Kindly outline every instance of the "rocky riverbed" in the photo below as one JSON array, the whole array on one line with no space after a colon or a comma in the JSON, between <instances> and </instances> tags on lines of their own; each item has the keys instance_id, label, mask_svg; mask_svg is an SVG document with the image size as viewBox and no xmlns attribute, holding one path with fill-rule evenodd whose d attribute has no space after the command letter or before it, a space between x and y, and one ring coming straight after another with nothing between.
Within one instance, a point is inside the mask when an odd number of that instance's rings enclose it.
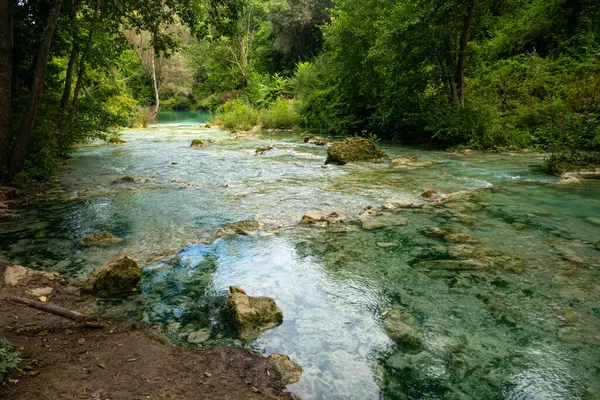
<instances>
[{"instance_id":1,"label":"rocky riverbed","mask_svg":"<svg viewBox=\"0 0 600 400\"><path fill-rule=\"evenodd\" d=\"M92 143L80 147L49 199L15 210L19 218L0 228L0 260L72 277L87 276L93 269L125 254L141 266L140 291L125 297L108 298L94 303L94 311L128 321L141 321L160 328L170 342L196 349L230 344L264 354L285 354L303 370L298 382L286 387L305 399L424 399L503 399L532 398L564 399L595 398L600 396L599 353L600 251L600 182L583 178L573 185L559 184L560 179L541 173L542 155L531 154L444 153L383 144L388 159L339 165L325 164L329 142L305 141L290 132L235 137L222 130L191 125L164 124L127 132L124 145ZM271 297L283 314L282 322L241 337L228 301L231 286L240 286L249 297ZM100 245L86 245L82 240L106 232L119 239ZM202 147L189 147L194 139L208 144ZM126 176L134 180L111 184Z\"/></svg>"}]
</instances>

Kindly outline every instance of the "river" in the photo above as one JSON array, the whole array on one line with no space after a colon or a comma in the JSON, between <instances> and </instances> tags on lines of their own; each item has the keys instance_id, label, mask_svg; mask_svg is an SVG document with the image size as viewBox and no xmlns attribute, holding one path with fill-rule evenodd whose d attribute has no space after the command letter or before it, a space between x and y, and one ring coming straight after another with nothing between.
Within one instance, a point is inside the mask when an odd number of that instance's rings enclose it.
<instances>
[{"instance_id":1,"label":"river","mask_svg":"<svg viewBox=\"0 0 600 400\"><path fill-rule=\"evenodd\" d=\"M288 388L304 399L593 399L600 395L600 181L564 186L540 170L542 156L535 154L448 153L385 144L381 147L392 157L417 156L424 164L373 163L342 166L324 165L326 148L303 143L298 136L287 132L273 132L254 137L236 137L223 130L200 128L198 117L177 115L143 129L125 131L123 146L96 141L79 146L49 199L19 208L19 219L0 227L0 260L77 277L121 254L128 254L143 265L142 293L100 304L104 311L120 317L160 324L171 341L188 347L187 334L201 329L211 333L208 341L200 345L233 344L267 355L274 352L287 354L305 369L301 380ZM284 323L249 343L238 342L226 306L227 286L240 285L250 295L272 296L284 313ZM380 229L366 230L357 222L310 228L297 224L305 212L343 212L355 220L365 206L378 206L395 201L417 201L421 192L431 186L441 193L471 191L458 200L439 205L382 212L373 218L382 223ZM213 240L215 230L225 223L256 218L262 226L258 234ZM393 340L394 316L399 316L419 334L420 346L398 346ZM476 243L454 243L421 234L429 226L472 235ZM85 247L81 237L107 230L123 241L107 247ZM436 268L435 260L494 260L492 268ZM190 148L191 139L215 140L203 148ZM135 183L111 184L124 175L135 177ZM256 155L255 148L269 144L275 147L263 155Z\"/></svg>"}]
</instances>

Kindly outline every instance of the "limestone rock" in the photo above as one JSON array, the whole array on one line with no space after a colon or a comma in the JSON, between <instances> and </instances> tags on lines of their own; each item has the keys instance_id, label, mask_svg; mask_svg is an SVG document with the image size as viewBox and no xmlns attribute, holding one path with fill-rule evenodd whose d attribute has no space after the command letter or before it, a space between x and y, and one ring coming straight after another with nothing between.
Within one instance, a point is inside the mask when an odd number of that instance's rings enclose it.
<instances>
[{"instance_id":1,"label":"limestone rock","mask_svg":"<svg viewBox=\"0 0 600 400\"><path fill-rule=\"evenodd\" d=\"M305 143L316 144L314 145L321 146L326 146L330 144L330 142L328 139L318 136L309 135L305 135L301 137L304 142Z\"/></svg>"},{"instance_id":2,"label":"limestone rock","mask_svg":"<svg viewBox=\"0 0 600 400\"><path fill-rule=\"evenodd\" d=\"M267 145L256 148L255 153L257 155L262 155L269 151L273 149L275 147L271 144Z\"/></svg>"},{"instance_id":3,"label":"limestone rock","mask_svg":"<svg viewBox=\"0 0 600 400\"><path fill-rule=\"evenodd\" d=\"M477 243L477 241L472 235L465 233L451 233L444 235L444 240L451 243Z\"/></svg>"},{"instance_id":4,"label":"limestone rock","mask_svg":"<svg viewBox=\"0 0 600 400\"><path fill-rule=\"evenodd\" d=\"M579 184L581 183L581 179L577 177L573 176L565 176L560 180L556 183L561 185L566 184Z\"/></svg>"},{"instance_id":5,"label":"limestone rock","mask_svg":"<svg viewBox=\"0 0 600 400\"><path fill-rule=\"evenodd\" d=\"M406 347L413 348L418 347L422 344L421 337L421 333L419 329L410 325L414 323L414 318L410 314L397 310L393 309L387 311L384 320L384 327L389 337L397 343Z\"/></svg>"},{"instance_id":6,"label":"limestone rock","mask_svg":"<svg viewBox=\"0 0 600 400\"><path fill-rule=\"evenodd\" d=\"M317 213L306 213L302 218L300 222L300 224L305 225L311 225L323 220L324 219L322 215Z\"/></svg>"},{"instance_id":7,"label":"limestone rock","mask_svg":"<svg viewBox=\"0 0 600 400\"><path fill-rule=\"evenodd\" d=\"M101 295L109 295L129 293L136 289L141 279L141 271L135 261L125 256L115 260L111 261L97 268L93 271L85 282L82 288L84 291Z\"/></svg>"},{"instance_id":8,"label":"limestone rock","mask_svg":"<svg viewBox=\"0 0 600 400\"><path fill-rule=\"evenodd\" d=\"M231 286L228 301L228 305L234 316L238 332L238 338L244 340L249 340L255 337L262 332L273 328L281 324L283 320L283 313L272 298L263 296L247 296L245 292L239 287L235 286Z\"/></svg>"},{"instance_id":9,"label":"limestone rock","mask_svg":"<svg viewBox=\"0 0 600 400\"><path fill-rule=\"evenodd\" d=\"M436 270L476 270L489 269L492 267L492 263L486 259L466 259L464 260L434 260L422 261L414 264L414 267L419 268L431 269Z\"/></svg>"},{"instance_id":10,"label":"limestone rock","mask_svg":"<svg viewBox=\"0 0 600 400\"><path fill-rule=\"evenodd\" d=\"M18 265L11 266L7 266L4 271L4 281L6 285L13 286L27 286L36 283L44 283L50 281L55 281L59 279L59 275L57 273L37 271Z\"/></svg>"},{"instance_id":11,"label":"limestone rock","mask_svg":"<svg viewBox=\"0 0 600 400\"><path fill-rule=\"evenodd\" d=\"M600 218L589 217L591 218L587 218L586 221L587 222L594 225L599 226L600 226Z\"/></svg>"},{"instance_id":12,"label":"limestone rock","mask_svg":"<svg viewBox=\"0 0 600 400\"><path fill-rule=\"evenodd\" d=\"M291 384L298 382L303 372L303 370L301 366L295 363L286 355L274 353L267 357L267 361L271 366L271 367L279 372L281 376L282 382L285 386Z\"/></svg>"},{"instance_id":13,"label":"limestone rock","mask_svg":"<svg viewBox=\"0 0 600 400\"><path fill-rule=\"evenodd\" d=\"M112 182L112 184L131 183L135 182L135 180L133 177L129 176L125 176L123 177L118 179Z\"/></svg>"},{"instance_id":14,"label":"limestone rock","mask_svg":"<svg viewBox=\"0 0 600 400\"><path fill-rule=\"evenodd\" d=\"M449 234L451 232L443 228L437 227L428 227L421 230L421 233L426 236L431 237L443 237Z\"/></svg>"},{"instance_id":15,"label":"limestone rock","mask_svg":"<svg viewBox=\"0 0 600 400\"><path fill-rule=\"evenodd\" d=\"M244 235L249 235L258 231L259 227L259 222L256 220L244 220L228 224L218 229L216 233L216 237L219 238L223 236Z\"/></svg>"},{"instance_id":16,"label":"limestone rock","mask_svg":"<svg viewBox=\"0 0 600 400\"><path fill-rule=\"evenodd\" d=\"M34 297L38 298L42 296L47 296L51 295L54 290L52 287L41 287L37 288L34 288L27 291L27 295L28 294Z\"/></svg>"},{"instance_id":17,"label":"limestone rock","mask_svg":"<svg viewBox=\"0 0 600 400\"><path fill-rule=\"evenodd\" d=\"M82 241L85 245L90 246L100 246L115 243L121 240L108 232L104 231L96 235L88 235L83 238Z\"/></svg>"},{"instance_id":18,"label":"limestone rock","mask_svg":"<svg viewBox=\"0 0 600 400\"><path fill-rule=\"evenodd\" d=\"M386 158L388 157L386 153L376 147L367 139L358 137L346 138L343 142L334 142L329 148L327 154L326 164L334 164L343 165L350 162L361 161L371 161Z\"/></svg>"},{"instance_id":19,"label":"limestone rock","mask_svg":"<svg viewBox=\"0 0 600 400\"><path fill-rule=\"evenodd\" d=\"M436 190L432 188L428 188L420 195L422 198L431 199L438 197L438 194Z\"/></svg>"},{"instance_id":20,"label":"limestone rock","mask_svg":"<svg viewBox=\"0 0 600 400\"><path fill-rule=\"evenodd\" d=\"M204 147L204 142L200 139L195 139L191 142L190 147Z\"/></svg>"},{"instance_id":21,"label":"limestone rock","mask_svg":"<svg viewBox=\"0 0 600 400\"><path fill-rule=\"evenodd\" d=\"M392 159L391 163L392 162L394 164L401 164L414 163L418 161L418 157L414 156L410 156L408 157L403 157Z\"/></svg>"},{"instance_id":22,"label":"limestone rock","mask_svg":"<svg viewBox=\"0 0 600 400\"><path fill-rule=\"evenodd\" d=\"M380 229L388 227L388 224L384 222L375 220L363 220L361 223L362 228L365 230L373 230Z\"/></svg>"}]
</instances>

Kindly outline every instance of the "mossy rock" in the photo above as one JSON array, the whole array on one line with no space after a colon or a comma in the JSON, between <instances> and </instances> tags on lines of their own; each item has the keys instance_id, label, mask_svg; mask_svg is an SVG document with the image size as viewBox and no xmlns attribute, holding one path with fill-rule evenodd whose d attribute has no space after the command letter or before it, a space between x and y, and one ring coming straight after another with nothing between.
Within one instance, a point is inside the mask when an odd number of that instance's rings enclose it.
<instances>
[{"instance_id":1,"label":"mossy rock","mask_svg":"<svg viewBox=\"0 0 600 400\"><path fill-rule=\"evenodd\" d=\"M270 145L261 146L257 148L256 147L255 153L260 155L264 154L269 151L273 149L274 147L273 145L269 144Z\"/></svg>"},{"instance_id":2,"label":"mossy rock","mask_svg":"<svg viewBox=\"0 0 600 400\"><path fill-rule=\"evenodd\" d=\"M350 162L361 161L370 161L388 158L387 154L373 145L370 141L364 138L356 137L346 139L342 142L334 142L329 148L327 154L326 164L334 164L343 165Z\"/></svg>"},{"instance_id":3,"label":"mossy rock","mask_svg":"<svg viewBox=\"0 0 600 400\"><path fill-rule=\"evenodd\" d=\"M130 293L136 290L142 276L141 271L135 261L125 256L115 260L111 261L97 268L93 271L85 282L82 288L85 292L102 295L102 296Z\"/></svg>"},{"instance_id":4,"label":"mossy rock","mask_svg":"<svg viewBox=\"0 0 600 400\"><path fill-rule=\"evenodd\" d=\"M260 296L255 297L249 296L239 287L235 286L230 286L230 295L228 299L228 306L233 313L238 333L238 338L242 340L250 340L254 338L263 331L271 329L281 324L283 320L283 313L272 298L268 297Z\"/></svg>"},{"instance_id":5,"label":"mossy rock","mask_svg":"<svg viewBox=\"0 0 600 400\"><path fill-rule=\"evenodd\" d=\"M195 139L191 142L190 147L204 147L204 142L200 139Z\"/></svg>"},{"instance_id":6,"label":"mossy rock","mask_svg":"<svg viewBox=\"0 0 600 400\"><path fill-rule=\"evenodd\" d=\"M125 176L123 177L118 179L112 182L112 184L128 183L132 183L136 181L135 180L133 177L129 176Z\"/></svg>"},{"instance_id":7,"label":"mossy rock","mask_svg":"<svg viewBox=\"0 0 600 400\"><path fill-rule=\"evenodd\" d=\"M114 243L121 240L108 232L104 231L96 235L88 235L83 238L82 241L86 246L100 246L109 244Z\"/></svg>"}]
</instances>

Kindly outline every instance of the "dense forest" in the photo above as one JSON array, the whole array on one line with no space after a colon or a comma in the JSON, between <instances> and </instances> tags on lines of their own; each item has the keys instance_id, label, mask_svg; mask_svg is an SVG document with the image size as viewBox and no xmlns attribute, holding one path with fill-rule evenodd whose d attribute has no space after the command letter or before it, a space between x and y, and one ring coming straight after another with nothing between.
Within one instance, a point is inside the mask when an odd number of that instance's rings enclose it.
<instances>
[{"instance_id":1,"label":"dense forest","mask_svg":"<svg viewBox=\"0 0 600 400\"><path fill-rule=\"evenodd\" d=\"M361 0L175 0L161 1L61 0L9 1L0 2L0 160L2 179L21 184L53 175L74 144L88 137L117 141L120 127L143 126L156 117L158 110L215 110L215 122L229 129L247 130L255 126L299 129L317 134L370 137L445 148L464 147L486 149L532 148L552 153L547 165L550 172L560 172L565 162L575 164L598 163L600 147L600 3L594 0L419 0L415 1Z\"/></svg>"}]
</instances>

